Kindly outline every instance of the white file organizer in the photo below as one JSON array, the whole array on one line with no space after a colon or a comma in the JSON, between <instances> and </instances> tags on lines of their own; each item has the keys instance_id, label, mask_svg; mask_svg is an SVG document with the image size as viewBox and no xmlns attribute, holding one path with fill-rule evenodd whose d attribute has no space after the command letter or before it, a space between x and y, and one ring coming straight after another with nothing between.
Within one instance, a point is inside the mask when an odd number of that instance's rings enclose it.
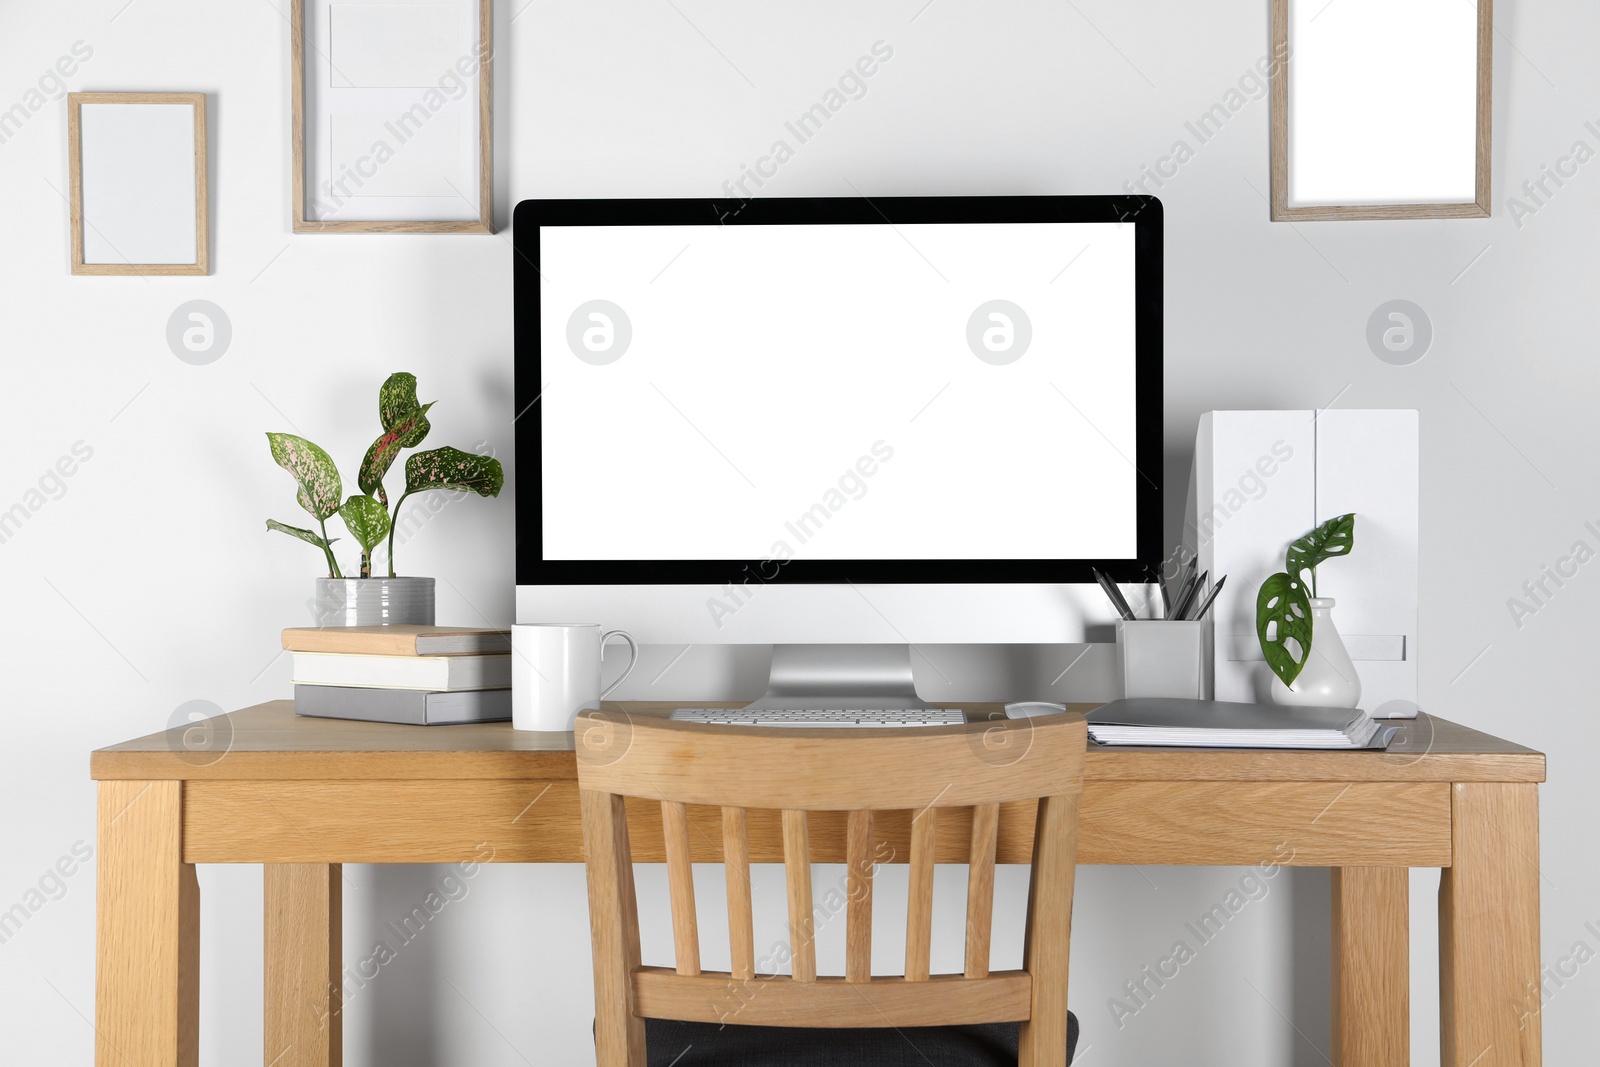
<instances>
[{"instance_id":1,"label":"white file organizer","mask_svg":"<svg viewBox=\"0 0 1600 1067\"><path fill-rule=\"evenodd\" d=\"M1265 577L1283 569L1286 544L1331 517L1356 512L1355 547L1349 559L1332 559L1318 569L1318 594L1336 599L1334 618L1362 681L1362 709L1381 717L1412 717L1416 708L1419 417L1416 410L1329 410L1319 411L1216 411L1200 416L1183 541L1213 582L1225 574L1229 579L1214 605L1213 677L1216 700L1266 701L1270 678L1254 629L1256 595Z\"/></svg>"}]
</instances>

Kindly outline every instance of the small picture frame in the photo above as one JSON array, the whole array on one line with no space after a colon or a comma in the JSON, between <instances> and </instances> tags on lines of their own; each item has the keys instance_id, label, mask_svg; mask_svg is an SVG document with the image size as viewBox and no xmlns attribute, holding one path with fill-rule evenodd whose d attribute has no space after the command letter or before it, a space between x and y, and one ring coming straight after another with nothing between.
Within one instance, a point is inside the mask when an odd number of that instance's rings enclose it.
<instances>
[{"instance_id":1,"label":"small picture frame","mask_svg":"<svg viewBox=\"0 0 1600 1067\"><path fill-rule=\"evenodd\" d=\"M68 94L68 152L72 275L207 275L209 271L206 98L204 93L97 92Z\"/></svg>"},{"instance_id":2,"label":"small picture frame","mask_svg":"<svg viewBox=\"0 0 1600 1067\"><path fill-rule=\"evenodd\" d=\"M1274 62L1271 90L1271 218L1275 221L1489 217L1491 210L1491 159L1493 0L1272 0L1271 27Z\"/></svg>"},{"instance_id":3,"label":"small picture frame","mask_svg":"<svg viewBox=\"0 0 1600 1067\"><path fill-rule=\"evenodd\" d=\"M292 177L292 229L298 233L493 233L491 80L493 0L291 0Z\"/></svg>"}]
</instances>

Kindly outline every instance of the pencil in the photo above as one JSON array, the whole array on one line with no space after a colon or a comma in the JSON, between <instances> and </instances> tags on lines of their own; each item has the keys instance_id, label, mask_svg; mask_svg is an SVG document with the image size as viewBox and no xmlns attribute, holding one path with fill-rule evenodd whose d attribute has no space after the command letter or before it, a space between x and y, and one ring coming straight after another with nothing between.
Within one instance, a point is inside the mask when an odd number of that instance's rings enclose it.
<instances>
[{"instance_id":1,"label":"pencil","mask_svg":"<svg viewBox=\"0 0 1600 1067\"><path fill-rule=\"evenodd\" d=\"M1199 620L1208 611L1227 580L1226 574L1218 581L1216 585L1202 603L1194 615L1194 620Z\"/></svg>"}]
</instances>

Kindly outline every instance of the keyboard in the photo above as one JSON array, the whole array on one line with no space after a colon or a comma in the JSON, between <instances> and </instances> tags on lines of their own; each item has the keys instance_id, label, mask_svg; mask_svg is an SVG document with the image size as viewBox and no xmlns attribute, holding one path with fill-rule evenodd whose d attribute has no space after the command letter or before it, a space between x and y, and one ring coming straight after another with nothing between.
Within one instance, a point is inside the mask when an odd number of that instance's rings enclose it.
<instances>
[{"instance_id":1,"label":"keyboard","mask_svg":"<svg viewBox=\"0 0 1600 1067\"><path fill-rule=\"evenodd\" d=\"M830 728L918 727L960 725L967 721L960 708L873 708L869 706L840 706L835 708L803 707L782 709L770 708L677 708L669 717L675 721L722 725Z\"/></svg>"}]
</instances>

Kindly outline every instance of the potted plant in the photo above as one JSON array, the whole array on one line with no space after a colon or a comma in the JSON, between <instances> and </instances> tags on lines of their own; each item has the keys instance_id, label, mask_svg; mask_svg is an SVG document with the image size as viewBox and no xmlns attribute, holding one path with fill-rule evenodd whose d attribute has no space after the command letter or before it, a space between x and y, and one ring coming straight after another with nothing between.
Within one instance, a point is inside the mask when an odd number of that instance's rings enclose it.
<instances>
[{"instance_id":1,"label":"potted plant","mask_svg":"<svg viewBox=\"0 0 1600 1067\"><path fill-rule=\"evenodd\" d=\"M1260 646L1274 677L1270 690L1271 699L1277 704L1356 707L1361 691L1359 677L1330 615L1336 600L1316 596L1316 566L1333 557L1349 555L1352 549L1355 515L1349 512L1329 520L1288 545L1284 571L1269 575L1259 590L1256 608L1256 627Z\"/></svg>"},{"instance_id":2,"label":"potted plant","mask_svg":"<svg viewBox=\"0 0 1600 1067\"><path fill-rule=\"evenodd\" d=\"M413 494L436 490L472 492L485 497L497 496L503 486L503 469L498 460L448 447L413 453L404 464L405 486L391 508L384 480L402 450L418 447L431 428L425 413L434 405L418 403L415 375L401 372L390 375L380 387L378 408L382 431L361 460L358 476L359 493L343 499L343 485L338 469L327 452L307 439L291 434L267 433L272 459L296 478L298 504L318 522L315 531L267 519L266 528L288 534L321 549L328 568L327 578L319 578L314 607L319 625L434 624L434 578L396 576L393 537L403 504ZM359 577L346 578L331 547L339 539L328 536L327 521L337 515L359 547ZM387 577L373 577L372 557L376 547L386 542Z\"/></svg>"}]
</instances>

